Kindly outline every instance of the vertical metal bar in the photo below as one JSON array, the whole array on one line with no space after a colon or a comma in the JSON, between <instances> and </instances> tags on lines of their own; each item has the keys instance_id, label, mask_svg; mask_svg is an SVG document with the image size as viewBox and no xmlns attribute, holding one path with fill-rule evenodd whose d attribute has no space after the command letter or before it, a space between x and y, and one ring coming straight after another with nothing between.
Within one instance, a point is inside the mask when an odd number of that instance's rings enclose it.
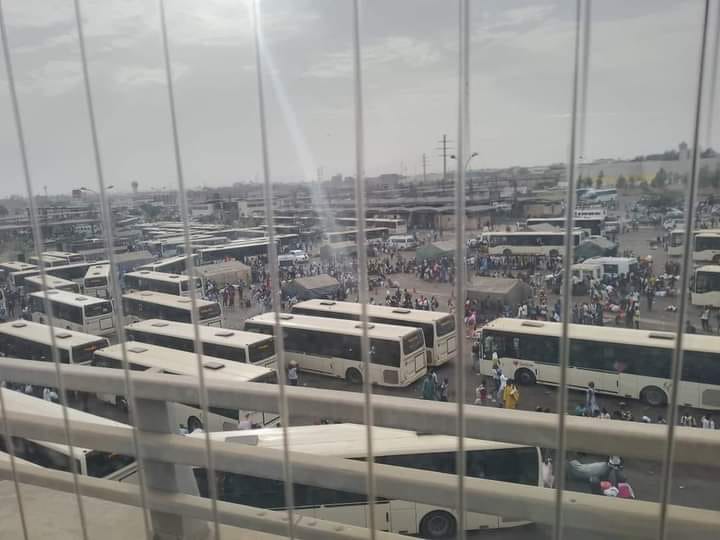
<instances>
[{"instance_id":1,"label":"vertical metal bar","mask_svg":"<svg viewBox=\"0 0 720 540\"><path fill-rule=\"evenodd\" d=\"M455 280L454 287L456 299L455 312L455 323L457 334L456 365L457 444L456 467L458 486L457 515L457 538L462 539L466 537L466 525L465 476L466 466L464 437L465 433L464 403L465 397L465 342L464 311L466 291L465 230L466 213L465 208L465 176L467 163L472 157L469 150L469 75L470 11L469 0L459 0L458 5L459 58L458 67L458 129L456 163L457 169L455 222Z\"/></svg>"},{"instance_id":2,"label":"vertical metal bar","mask_svg":"<svg viewBox=\"0 0 720 540\"><path fill-rule=\"evenodd\" d=\"M692 268L691 254L695 211L695 202L699 171L701 118L703 101L703 92L710 7L710 0L705 0L702 27L694 117L692 157L687 196L685 231L683 249L683 265L679 288L680 292L677 316L676 339L672 364L670 398L667 427L667 436L660 493L660 514L658 538L664 540L668 537L668 505L671 498L674 449L674 439L677 420L677 410L684 352L683 343L684 322L687 310L689 278Z\"/></svg>"},{"instance_id":3,"label":"vertical metal bar","mask_svg":"<svg viewBox=\"0 0 720 540\"><path fill-rule=\"evenodd\" d=\"M707 147L711 146L713 119L716 97L717 80L718 60L718 56L720 48L720 3L715 2L716 18L714 32L715 37L713 47L710 80L709 96L706 126L705 143Z\"/></svg>"},{"instance_id":4,"label":"vertical metal bar","mask_svg":"<svg viewBox=\"0 0 720 540\"><path fill-rule=\"evenodd\" d=\"M132 428L133 442L138 470L139 489L146 537L151 540L153 534L150 520L148 515L147 492L145 478L144 463L141 457L136 417L137 410L133 386L131 382L125 335L123 309L119 282L113 277L118 275L111 231L112 230L111 217L100 151L93 97L91 90L82 13L79 0L74 0L74 10L77 28L83 78L83 85L88 113L93 152L93 158L98 181L103 234L110 264L110 278L114 284L111 288L113 296L117 335L121 348L123 372L125 377L126 393L128 399L129 417Z\"/></svg>"},{"instance_id":5,"label":"vertical metal bar","mask_svg":"<svg viewBox=\"0 0 720 540\"><path fill-rule=\"evenodd\" d=\"M173 154L178 185L178 197L180 204L183 223L186 261L186 272L188 276L195 346L195 350L197 358L199 391L199 400L202 411L204 431L204 439L208 465L207 469L208 487L211 500L211 509L213 518L215 539L220 540L220 530L217 503L218 494L217 489L217 480L208 425L208 403L202 359L203 349L199 327L199 315L195 282L194 262L190 238L187 196L185 189L184 174L179 139L173 77L172 64L170 53L164 0L159 0L159 6L163 51L163 59L165 69L173 147Z\"/></svg>"},{"instance_id":6,"label":"vertical metal bar","mask_svg":"<svg viewBox=\"0 0 720 540\"><path fill-rule=\"evenodd\" d=\"M583 116L586 104L582 104L583 110L579 110L580 95L586 96L586 89L581 87L580 69L587 74L589 59L589 36L585 43L585 48L581 47L581 32L588 35L590 24L590 0L576 0L576 29L575 36L570 140L568 164L568 203L566 208L565 231L565 241L563 259L563 274L561 304L561 318L562 330L560 342L560 381L557 410L558 425L557 453L555 462L556 468L556 487L554 539L561 540L563 535L562 514L563 493L565 481L564 476L566 445L566 435L565 430L567 402L567 375L570 349L569 328L571 289L571 268L574 250L574 240L573 236L574 224L576 173L576 159L578 116ZM583 84L587 82L587 76L582 77Z\"/></svg>"},{"instance_id":7,"label":"vertical metal bar","mask_svg":"<svg viewBox=\"0 0 720 540\"><path fill-rule=\"evenodd\" d=\"M358 295L361 306L360 320L362 327L361 345L360 349L364 368L363 385L366 432L366 444L368 477L367 492L369 504L368 511L368 524L371 539L375 540L377 527L375 509L374 453L372 431L374 422L371 399L372 393L370 344L368 332L368 279L366 233L366 200L364 170L364 114L360 30L360 11L359 0L353 0L353 60L354 94L355 144L356 174L355 183L355 201L357 232Z\"/></svg>"},{"instance_id":8,"label":"vertical metal bar","mask_svg":"<svg viewBox=\"0 0 720 540\"><path fill-rule=\"evenodd\" d=\"M3 49L16 133L18 140L24 179L28 196L30 215L35 251L38 258L38 263L44 295L43 296L48 323L48 331L50 335L52 359L56 370L56 375L58 383L59 397L62 407L63 424L66 435L66 442L71 456L72 454L72 441L65 388L60 369L60 361L57 346L57 342L53 326L54 319L49 299L47 293L47 277L44 260L41 255L43 242L32 185L25 138L21 117L15 82L13 65L11 59L2 2L0 0L0 25L2 29ZM88 540L86 516L79 486L77 464L76 459L70 459L70 463L83 539Z\"/></svg>"},{"instance_id":9,"label":"vertical metal bar","mask_svg":"<svg viewBox=\"0 0 720 540\"><path fill-rule=\"evenodd\" d=\"M265 214L268 232L268 260L270 271L271 298L275 321L274 336L277 355L279 400L279 407L283 437L284 487L285 499L288 512L288 536L291 540L295 537L293 481L289 447L289 413L286 394L287 368L280 314L280 286L277 247L275 239L272 191L263 78L263 53L265 45L263 38L261 14L259 0L253 0L253 20L259 117L259 122L261 141L261 154L263 173Z\"/></svg>"}]
</instances>

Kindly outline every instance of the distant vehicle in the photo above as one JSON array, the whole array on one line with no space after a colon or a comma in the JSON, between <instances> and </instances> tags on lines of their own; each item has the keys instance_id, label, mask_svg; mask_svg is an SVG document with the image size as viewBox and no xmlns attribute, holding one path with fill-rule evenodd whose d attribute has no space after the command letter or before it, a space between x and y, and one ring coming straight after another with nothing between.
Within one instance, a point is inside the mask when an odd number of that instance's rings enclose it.
<instances>
[{"instance_id":1,"label":"distant vehicle","mask_svg":"<svg viewBox=\"0 0 720 540\"><path fill-rule=\"evenodd\" d=\"M565 231L543 232L522 231L524 232L492 232L482 233L480 238L488 244L488 254L493 255L503 255L507 256L522 255L531 255L557 257L564 251ZM586 230L575 228L572 234L573 243L576 248L590 236Z\"/></svg>"},{"instance_id":2,"label":"distant vehicle","mask_svg":"<svg viewBox=\"0 0 720 540\"><path fill-rule=\"evenodd\" d=\"M602 203L615 203L617 199L617 188L602 188L600 189L590 189L581 195L579 200L584 201Z\"/></svg>"},{"instance_id":3,"label":"distant vehicle","mask_svg":"<svg viewBox=\"0 0 720 540\"><path fill-rule=\"evenodd\" d=\"M152 291L137 291L124 294L122 298L126 323L129 324L140 320L153 319L162 319L170 321L193 323L192 300L188 297ZM196 301L198 310L198 323L202 325L222 327L223 319L219 303L198 298Z\"/></svg>"},{"instance_id":4,"label":"distant vehicle","mask_svg":"<svg viewBox=\"0 0 720 540\"><path fill-rule=\"evenodd\" d=\"M309 261L309 257L305 251L301 250L290 250L287 254L283 254L278 256L278 261L280 264L303 263Z\"/></svg>"},{"instance_id":5,"label":"distant vehicle","mask_svg":"<svg viewBox=\"0 0 720 540\"><path fill-rule=\"evenodd\" d=\"M698 262L711 262L715 264L720 263L720 229L706 229L697 231L694 235L693 256L693 261Z\"/></svg>"},{"instance_id":6,"label":"distant vehicle","mask_svg":"<svg viewBox=\"0 0 720 540\"><path fill-rule=\"evenodd\" d=\"M389 243L398 249L404 250L413 249L417 247L417 242L413 235L393 235L388 238Z\"/></svg>"},{"instance_id":7,"label":"distant vehicle","mask_svg":"<svg viewBox=\"0 0 720 540\"><path fill-rule=\"evenodd\" d=\"M508 203L496 202L492 202L492 206L496 211L505 212L510 212L512 209L512 205Z\"/></svg>"},{"instance_id":8,"label":"distant vehicle","mask_svg":"<svg viewBox=\"0 0 720 540\"><path fill-rule=\"evenodd\" d=\"M39 271L37 266L32 264L16 261L9 261L5 262L0 262L0 283L11 285L9 279L11 274L16 272L35 271Z\"/></svg>"},{"instance_id":9,"label":"distant vehicle","mask_svg":"<svg viewBox=\"0 0 720 540\"><path fill-rule=\"evenodd\" d=\"M583 262L590 264L596 264L601 266L603 276L608 275L609 277L616 278L623 274L628 275L632 272L637 273L638 269L638 262L636 258L632 257L592 257Z\"/></svg>"},{"instance_id":10,"label":"distant vehicle","mask_svg":"<svg viewBox=\"0 0 720 540\"><path fill-rule=\"evenodd\" d=\"M371 432L375 463L405 468L407 476L412 477L414 471L431 471L450 481L457 472L456 464L458 441L453 436L422 434L411 431L373 426ZM543 486L541 454L538 448L476 439L464 438L466 477L502 482L509 492L514 485ZM379 498L375 504L376 527L381 530L405 534L417 534L426 539L455 538L457 533L458 519L451 500L445 508L412 502ZM311 455L317 459L344 458L350 461L365 459L367 438L365 425L342 423L344 424L287 427L290 451ZM294 482L295 494L295 511L306 519L317 518L364 527L370 526L368 519L370 509L366 495L335 489L326 489ZM285 509L284 486L282 481L224 471L218 472L227 487L219 491L219 500L277 510ZM285 443L283 429L267 428L262 430L210 433L211 440L241 445L251 445L261 451L265 449L282 450ZM465 519L465 529L496 529L528 524L511 517L467 512ZM201 496L210 497L207 469L196 467L194 471ZM205 434L191 434L193 438L205 437Z\"/></svg>"},{"instance_id":11,"label":"distant vehicle","mask_svg":"<svg viewBox=\"0 0 720 540\"><path fill-rule=\"evenodd\" d=\"M698 267L695 271L693 284L691 288L691 304L698 306L711 306L715 308L720 308L720 265L709 265Z\"/></svg>"},{"instance_id":12,"label":"distant vehicle","mask_svg":"<svg viewBox=\"0 0 720 540\"><path fill-rule=\"evenodd\" d=\"M89 267L84 280L84 294L97 297L108 298L112 297L113 283L111 268L109 264L99 264Z\"/></svg>"},{"instance_id":13,"label":"distant vehicle","mask_svg":"<svg viewBox=\"0 0 720 540\"><path fill-rule=\"evenodd\" d=\"M138 270L140 271L126 273L123 277L123 281L126 289L130 291L152 291L181 296L190 296L190 289L191 281L188 275L182 274L175 274L146 270ZM202 295L203 288L201 278L195 277L195 286L198 296Z\"/></svg>"},{"instance_id":14,"label":"distant vehicle","mask_svg":"<svg viewBox=\"0 0 720 540\"><path fill-rule=\"evenodd\" d=\"M49 275L46 275L44 282L41 275L25 277L25 292L28 293L41 291L45 289L54 289L77 293L80 293L80 288L76 282Z\"/></svg>"}]
</instances>

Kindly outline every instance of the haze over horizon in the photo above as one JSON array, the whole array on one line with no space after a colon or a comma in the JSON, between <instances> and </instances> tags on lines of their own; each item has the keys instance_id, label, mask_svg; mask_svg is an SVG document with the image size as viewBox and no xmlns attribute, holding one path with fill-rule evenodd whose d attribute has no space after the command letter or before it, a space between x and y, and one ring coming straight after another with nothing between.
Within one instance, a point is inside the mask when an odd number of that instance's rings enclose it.
<instances>
[{"instance_id":1,"label":"haze over horizon","mask_svg":"<svg viewBox=\"0 0 720 540\"><path fill-rule=\"evenodd\" d=\"M471 134L474 168L545 165L567 160L575 1L570 0L512 1L490 0L472 5L471 84ZM702 1L644 0L630 3L609 0L594 3L584 160L663 152L691 139ZM457 63L457 5L440 0L365 0L362 39L366 137L366 170L368 177L384 173L421 174L421 154L427 153L429 173L443 169L437 148L442 133L456 139ZM354 139L350 3L333 0L276 0L263 3L270 161L274 182L316 178L321 167L324 177L354 175ZM179 0L168 4L168 28L175 75L179 126L187 186L219 187L260 177L260 152L252 29L248 10L240 2ZM104 1L83 1L89 59L106 181L127 192L133 179L143 188L176 187L156 2L129 0L110 10ZM96 187L72 4L63 0L8 0L4 3L35 192L47 185L49 194L65 193L82 185ZM25 193L3 64L0 79L0 152L3 168L0 196Z\"/></svg>"}]
</instances>

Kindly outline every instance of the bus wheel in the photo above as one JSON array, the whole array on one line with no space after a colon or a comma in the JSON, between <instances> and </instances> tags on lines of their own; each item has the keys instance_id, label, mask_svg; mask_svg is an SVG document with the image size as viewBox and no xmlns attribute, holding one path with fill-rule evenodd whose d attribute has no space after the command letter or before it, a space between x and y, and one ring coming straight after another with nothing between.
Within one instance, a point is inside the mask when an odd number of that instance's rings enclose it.
<instances>
[{"instance_id":1,"label":"bus wheel","mask_svg":"<svg viewBox=\"0 0 720 540\"><path fill-rule=\"evenodd\" d=\"M455 536L457 527L455 518L449 513L445 511L433 511L422 518L420 525L420 533L424 538L431 539L437 539L450 538Z\"/></svg>"},{"instance_id":2,"label":"bus wheel","mask_svg":"<svg viewBox=\"0 0 720 540\"><path fill-rule=\"evenodd\" d=\"M518 369L515 373L514 377L517 382L521 385L531 385L535 384L536 380L535 374L531 371L527 369Z\"/></svg>"},{"instance_id":3,"label":"bus wheel","mask_svg":"<svg viewBox=\"0 0 720 540\"><path fill-rule=\"evenodd\" d=\"M346 373L346 379L349 384L357 385L362 384L363 380L362 374L358 370L354 368L349 368Z\"/></svg>"},{"instance_id":4,"label":"bus wheel","mask_svg":"<svg viewBox=\"0 0 720 540\"><path fill-rule=\"evenodd\" d=\"M641 396L642 400L649 405L654 406L661 406L667 404L667 396L665 392L661 389L655 386L651 386L646 388L642 390Z\"/></svg>"},{"instance_id":5,"label":"bus wheel","mask_svg":"<svg viewBox=\"0 0 720 540\"><path fill-rule=\"evenodd\" d=\"M203 427L201 420L194 416L192 416L188 418L187 422L188 432L191 433L198 429L202 429Z\"/></svg>"}]
</instances>

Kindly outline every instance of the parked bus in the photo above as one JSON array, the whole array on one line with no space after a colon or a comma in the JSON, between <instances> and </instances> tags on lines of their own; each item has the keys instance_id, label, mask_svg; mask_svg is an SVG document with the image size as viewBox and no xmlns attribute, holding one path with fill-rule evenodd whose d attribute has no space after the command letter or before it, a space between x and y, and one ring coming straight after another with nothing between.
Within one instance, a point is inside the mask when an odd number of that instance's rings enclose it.
<instances>
[{"instance_id":1,"label":"parked bus","mask_svg":"<svg viewBox=\"0 0 720 540\"><path fill-rule=\"evenodd\" d=\"M86 295L110 299L112 297L113 283L111 268L109 264L97 264L89 267L85 275L83 288Z\"/></svg>"},{"instance_id":2,"label":"parked bus","mask_svg":"<svg viewBox=\"0 0 720 540\"><path fill-rule=\"evenodd\" d=\"M250 239L240 240L217 246L200 249L199 253L201 258L202 264L218 260L234 259L242 262L247 257L268 257L269 239L265 237ZM278 244L278 254L284 249L296 248L300 236L293 234L287 235L276 235L275 240Z\"/></svg>"},{"instance_id":3,"label":"parked bus","mask_svg":"<svg viewBox=\"0 0 720 540\"><path fill-rule=\"evenodd\" d=\"M51 290L33 293L28 297L33 321L43 323L49 323L46 311L46 302L51 306L54 325L70 330L100 335L109 335L115 331L114 312L112 304L109 300L94 298L60 290Z\"/></svg>"},{"instance_id":4,"label":"parked bus","mask_svg":"<svg viewBox=\"0 0 720 540\"><path fill-rule=\"evenodd\" d=\"M456 476L457 437L443 435L421 434L412 431L372 426L372 446L375 463L407 468L409 477L416 471L429 471ZM491 441L464 438L466 477L490 480L529 486L543 487L541 454L538 448ZM458 519L452 501L448 501L449 507L438 507L416 502L378 498L375 504L376 528L394 533L415 534L427 539L456 538ZM332 424L326 425L287 427L289 451L324 458L340 458L363 462L367 457L366 426L357 424ZM369 508L366 494L294 483L294 512L308 517L367 527ZM222 501L281 511L286 508L283 481L219 470L217 476L217 494ZM210 440L254 446L258 448L279 451L285 447L284 431L278 427L259 430L211 433ZM467 512L465 525L468 530L511 527L526 524L510 517ZM209 497L207 469L197 467L194 471L201 496ZM194 434L190 437L204 437L206 434Z\"/></svg>"},{"instance_id":5,"label":"parked bus","mask_svg":"<svg viewBox=\"0 0 720 540\"><path fill-rule=\"evenodd\" d=\"M41 255L46 256L62 259L65 262L62 264L69 264L81 262L84 262L84 256L78 253L63 251L46 251L41 253Z\"/></svg>"},{"instance_id":6,"label":"parked bus","mask_svg":"<svg viewBox=\"0 0 720 540\"><path fill-rule=\"evenodd\" d=\"M428 366L439 366L456 357L457 333L453 316L445 312L438 312L377 305L367 305L368 318L370 322L418 328L423 331L426 349ZM358 303L323 300L318 299L301 302L292 307L292 312L297 314L360 321L362 305Z\"/></svg>"},{"instance_id":7,"label":"parked bus","mask_svg":"<svg viewBox=\"0 0 720 540\"><path fill-rule=\"evenodd\" d=\"M697 229L692 232L693 242L693 247L697 250L697 244L696 240L699 233L705 238L710 240L704 240L700 241L699 252L696 257L693 253L694 260L699 261L705 261L712 262L714 253L703 253L707 244L713 244L712 237L720 234L720 229ZM685 236L685 229L678 228L670 231L670 238L668 250L668 256L675 257L681 257L683 254L683 248Z\"/></svg>"},{"instance_id":8,"label":"parked bus","mask_svg":"<svg viewBox=\"0 0 720 540\"><path fill-rule=\"evenodd\" d=\"M488 254L509 256L516 255L530 255L556 257L560 256L564 251L565 231L547 232L535 232L525 231L523 232L489 232L481 234L481 239L488 243ZM576 248L589 237L588 232L582 229L574 229L573 234L573 244Z\"/></svg>"},{"instance_id":9,"label":"parked bus","mask_svg":"<svg viewBox=\"0 0 720 540\"><path fill-rule=\"evenodd\" d=\"M126 346L128 366L131 371L198 377L198 358L197 354L135 341L127 341ZM231 383L236 382L253 382L276 383L276 371L267 368L234 362L204 355L201 358L205 380L213 380ZM248 419L254 426L263 426L277 420L278 414L271 412L255 412L213 407L209 407L207 429L211 431L233 430L238 428L238 421ZM199 428L203 428L201 407L197 404L175 403L170 409L171 425L191 432ZM92 365L96 367L123 369L123 353L121 344L117 344L95 351ZM126 397L112 394L98 393L98 400L123 408L127 407Z\"/></svg>"},{"instance_id":10,"label":"parked bus","mask_svg":"<svg viewBox=\"0 0 720 540\"><path fill-rule=\"evenodd\" d=\"M698 231L694 234L693 257L693 262L711 262L715 264L720 264L720 230L716 229L712 230L702 230Z\"/></svg>"},{"instance_id":11,"label":"parked bus","mask_svg":"<svg viewBox=\"0 0 720 540\"><path fill-rule=\"evenodd\" d=\"M591 189L581 195L580 200L584 202L592 202L613 205L617 202L617 188L598 188L596 189Z\"/></svg>"},{"instance_id":12,"label":"parked bus","mask_svg":"<svg viewBox=\"0 0 720 540\"><path fill-rule=\"evenodd\" d=\"M274 369L276 368L276 357L274 343L274 339L264 334L227 329L221 329L205 326L200 326L199 331L203 354L236 362L253 364ZM125 327L127 339L190 352L195 351L195 332L192 324L156 319L149 319L130 324Z\"/></svg>"},{"instance_id":13,"label":"parked bus","mask_svg":"<svg viewBox=\"0 0 720 540\"><path fill-rule=\"evenodd\" d=\"M24 281L26 294L41 291L47 289L54 289L76 293L80 293L80 288L77 283L50 275L45 276L45 281L44 283L41 275L28 276Z\"/></svg>"},{"instance_id":14,"label":"parked bus","mask_svg":"<svg viewBox=\"0 0 720 540\"><path fill-rule=\"evenodd\" d=\"M353 229L331 232L325 232L323 236L323 242L327 244L333 244L343 242L357 242L357 238L358 230L353 228ZM368 241L385 239L390 235L390 230L385 227L369 227L365 229L365 236Z\"/></svg>"},{"instance_id":15,"label":"parked bus","mask_svg":"<svg viewBox=\"0 0 720 540\"><path fill-rule=\"evenodd\" d=\"M294 361L303 370L345 379L352 384L360 384L365 376L369 376L371 383L385 386L406 387L422 377L427 372L424 336L420 329L381 324L368 324L370 343L370 374L364 374L364 364L361 357L360 345L362 333L361 325L355 321L290 314L280 314L285 349L289 361ZM246 331L274 334L275 313L265 313L246 320L244 327Z\"/></svg>"},{"instance_id":16,"label":"parked bus","mask_svg":"<svg viewBox=\"0 0 720 540\"><path fill-rule=\"evenodd\" d=\"M583 261L587 264L601 265L601 274L604 276L609 276L615 278L623 274L627 276L631 273L638 273L638 262L636 258L632 257L592 257Z\"/></svg>"},{"instance_id":17,"label":"parked bus","mask_svg":"<svg viewBox=\"0 0 720 540\"><path fill-rule=\"evenodd\" d=\"M417 241L414 236L410 235L391 235L388 239L389 244L399 250L408 250L415 249L418 245Z\"/></svg>"},{"instance_id":18,"label":"parked bus","mask_svg":"<svg viewBox=\"0 0 720 540\"><path fill-rule=\"evenodd\" d=\"M155 272L162 272L176 274L181 274L185 272L187 267L187 256L183 255L182 256L170 257L137 267L136 271L145 270L149 270ZM199 255L193 255L193 260L195 265L199 264Z\"/></svg>"},{"instance_id":19,"label":"parked bus","mask_svg":"<svg viewBox=\"0 0 720 540\"><path fill-rule=\"evenodd\" d=\"M720 308L720 265L707 265L696 268L690 294L692 304L698 306L710 306L716 308Z\"/></svg>"},{"instance_id":20,"label":"parked bus","mask_svg":"<svg viewBox=\"0 0 720 540\"><path fill-rule=\"evenodd\" d=\"M12 440L14 452L18 458L46 468L67 472L71 472L74 459L78 474L110 480L122 481L135 475L137 468L134 457L116 453L77 447L70 448L67 444L43 441L13 436ZM35 415L53 419L60 425L63 421L63 409L62 405L5 388L0 388L6 410L10 413L19 413ZM129 425L71 408L67 408L69 422L81 422L96 425L131 429ZM0 437L0 451L7 452L5 437Z\"/></svg>"},{"instance_id":21,"label":"parked bus","mask_svg":"<svg viewBox=\"0 0 720 540\"><path fill-rule=\"evenodd\" d=\"M570 364L567 372L569 388L584 390L591 381L595 383L595 390L600 393L641 400L653 406L661 406L668 402L671 383L670 377L675 335L665 332L602 327L570 324ZM493 353L497 353L499 365L506 376L524 384L538 383L557 386L560 380L559 345L562 329L561 323L499 318L481 329L482 356L481 373L487 376L492 375ZM708 409L720 409L720 403L715 396L720 395L720 337L688 334L683 337L684 355L682 378L679 389L678 405Z\"/></svg>"},{"instance_id":22,"label":"parked bus","mask_svg":"<svg viewBox=\"0 0 720 540\"><path fill-rule=\"evenodd\" d=\"M43 254L42 253L40 257L36 256L31 256L29 259L30 263L39 267L41 259L46 268L64 265L68 264L65 259L48 255Z\"/></svg>"},{"instance_id":23,"label":"parked bus","mask_svg":"<svg viewBox=\"0 0 720 540\"><path fill-rule=\"evenodd\" d=\"M170 321L192 323L192 304L191 299L187 297L151 291L138 291L123 294L123 303L126 323L130 323L148 319L162 319ZM200 325L215 326L222 327L222 315L220 305L216 302L205 300L197 298L197 305Z\"/></svg>"},{"instance_id":24,"label":"parked bus","mask_svg":"<svg viewBox=\"0 0 720 540\"><path fill-rule=\"evenodd\" d=\"M16 261L8 261L6 262L0 262L0 283L9 284L10 275L16 272L31 271L38 270L37 266L32 264Z\"/></svg>"},{"instance_id":25,"label":"parked bus","mask_svg":"<svg viewBox=\"0 0 720 540\"><path fill-rule=\"evenodd\" d=\"M573 226L578 228L590 230L591 234L596 235L600 235L602 231L607 218L607 212L603 209L586 208L588 209L579 208L574 212ZM526 221L526 227L529 228L533 226L544 224L552 225L561 229L565 227L565 217L548 217L546 218L528 218Z\"/></svg>"},{"instance_id":26,"label":"parked bus","mask_svg":"<svg viewBox=\"0 0 720 540\"><path fill-rule=\"evenodd\" d=\"M53 361L52 347L53 343L51 331L53 331L58 354L58 358L61 363L78 364L89 364L95 350L109 346L107 338L100 338L94 335L64 329L30 321L18 320L10 322L0 323L0 352L3 356L36 360Z\"/></svg>"},{"instance_id":27,"label":"parked bus","mask_svg":"<svg viewBox=\"0 0 720 540\"><path fill-rule=\"evenodd\" d=\"M181 296L190 296L190 277L183 274L173 274L162 272L155 272L147 270L141 270L139 271L126 273L123 278L125 289L131 291L142 291L146 290ZM197 277L195 280L195 287L198 295L202 295L203 286L201 278Z\"/></svg>"}]
</instances>

